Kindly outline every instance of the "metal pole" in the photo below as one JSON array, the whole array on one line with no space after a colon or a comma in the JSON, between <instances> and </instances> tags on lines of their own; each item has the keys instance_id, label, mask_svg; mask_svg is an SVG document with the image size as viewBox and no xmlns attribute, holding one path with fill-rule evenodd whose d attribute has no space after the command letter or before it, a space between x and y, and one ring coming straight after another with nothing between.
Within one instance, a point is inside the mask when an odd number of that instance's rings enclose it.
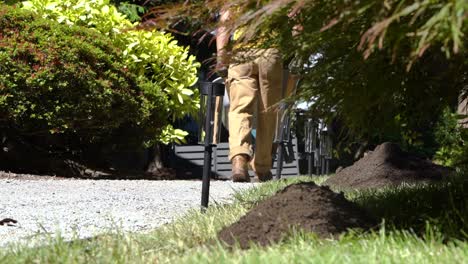
<instances>
[{"instance_id":1,"label":"metal pole","mask_svg":"<svg viewBox=\"0 0 468 264\"><path fill-rule=\"evenodd\" d=\"M285 124L279 123L281 124L276 124L277 126L281 126L280 131L279 140L277 150L277 165L276 176L275 176L277 180L281 179L282 169L283 158L284 140L284 129L283 125ZM282 84L282 96L281 98L285 99L288 84L289 76L289 70L288 65L283 65ZM286 106L283 104L281 104L280 108L284 108ZM283 121L283 117L279 120L276 121L279 122Z\"/></svg>"},{"instance_id":2,"label":"metal pole","mask_svg":"<svg viewBox=\"0 0 468 264\"><path fill-rule=\"evenodd\" d=\"M208 90L207 96L208 100L207 109L207 113L205 121L205 131L206 135L204 145L205 149L204 158L204 165L203 170L202 187L201 208L202 212L205 212L209 202L209 192L211 171L212 155L212 148L213 146L211 142L213 135L214 116L213 107L213 99L214 101L213 92L213 86L211 85Z\"/></svg>"},{"instance_id":3,"label":"metal pole","mask_svg":"<svg viewBox=\"0 0 468 264\"><path fill-rule=\"evenodd\" d=\"M202 195L201 200L202 212L205 212L209 202L209 191L210 185L211 167L212 151L212 147L210 146L205 146L204 161L203 173L202 184Z\"/></svg>"},{"instance_id":4,"label":"metal pole","mask_svg":"<svg viewBox=\"0 0 468 264\"><path fill-rule=\"evenodd\" d=\"M313 152L309 152L308 154L307 152L308 162L308 175L311 176L312 176L313 172Z\"/></svg>"},{"instance_id":5,"label":"metal pole","mask_svg":"<svg viewBox=\"0 0 468 264\"><path fill-rule=\"evenodd\" d=\"M326 162L326 166L325 173L326 175L330 174L330 159L326 159L325 162Z\"/></svg>"},{"instance_id":6,"label":"metal pole","mask_svg":"<svg viewBox=\"0 0 468 264\"><path fill-rule=\"evenodd\" d=\"M277 151L277 161L276 176L275 176L277 180L281 179L282 170L283 160L283 152L284 144L282 138L281 140L278 144Z\"/></svg>"},{"instance_id":7,"label":"metal pole","mask_svg":"<svg viewBox=\"0 0 468 264\"><path fill-rule=\"evenodd\" d=\"M324 156L321 156L321 174L324 175L325 175L325 168L326 170L325 166L325 161L326 163L325 158Z\"/></svg>"},{"instance_id":8,"label":"metal pole","mask_svg":"<svg viewBox=\"0 0 468 264\"><path fill-rule=\"evenodd\" d=\"M319 148L314 154L315 161L316 165L316 175L321 175L320 160Z\"/></svg>"}]
</instances>

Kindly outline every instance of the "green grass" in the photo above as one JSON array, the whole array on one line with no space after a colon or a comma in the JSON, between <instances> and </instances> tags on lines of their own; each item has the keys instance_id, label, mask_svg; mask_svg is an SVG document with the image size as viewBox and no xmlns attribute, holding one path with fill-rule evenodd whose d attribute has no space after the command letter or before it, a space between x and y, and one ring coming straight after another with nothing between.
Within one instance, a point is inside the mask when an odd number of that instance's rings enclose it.
<instances>
[{"instance_id":1,"label":"green grass","mask_svg":"<svg viewBox=\"0 0 468 264\"><path fill-rule=\"evenodd\" d=\"M0 250L0 263L199 263L384 263L468 263L468 198L465 194L468 189L468 182L464 176L443 184L433 185L407 186L376 191L354 191L345 193L347 198L356 202L383 221L379 229L365 234L353 232L342 235L338 240L320 239L309 233L295 232L286 240L266 248L254 247L248 250L226 249L215 238L217 233L222 227L234 222L257 203L290 184L311 179L303 177L293 179L270 182L235 195L235 204L210 206L205 215L196 210L168 225L162 227L149 234L113 234L103 235L91 240L64 241L60 238L51 238L48 246L30 248L18 246ZM324 178L315 178L316 182L323 182Z\"/></svg>"}]
</instances>

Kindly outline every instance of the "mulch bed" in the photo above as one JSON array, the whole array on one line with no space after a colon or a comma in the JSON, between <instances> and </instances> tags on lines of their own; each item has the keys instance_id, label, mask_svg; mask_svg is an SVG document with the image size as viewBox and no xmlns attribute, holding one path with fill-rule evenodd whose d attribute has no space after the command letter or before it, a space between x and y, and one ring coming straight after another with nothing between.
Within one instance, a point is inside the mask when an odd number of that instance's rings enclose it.
<instances>
[{"instance_id":1,"label":"mulch bed","mask_svg":"<svg viewBox=\"0 0 468 264\"><path fill-rule=\"evenodd\" d=\"M0 171L0 179L25 180L61 180L72 179L95 180L173 180L177 179L176 176L176 170L171 168L163 168L155 171L151 173L146 173L131 171L126 172L118 171L102 171L86 169L86 173L83 173L82 176L67 176L55 175L57 176L35 174L17 173L12 172Z\"/></svg>"},{"instance_id":2,"label":"mulch bed","mask_svg":"<svg viewBox=\"0 0 468 264\"><path fill-rule=\"evenodd\" d=\"M429 160L423 159L415 155L402 151L397 144L386 142L376 147L375 150L370 152L351 166L338 170L336 174L328 179L325 184L333 187L337 187L343 189L358 189L377 188L391 186L397 186L403 183L407 183L438 182L450 176L454 172L450 169L433 163Z\"/></svg>"},{"instance_id":3,"label":"mulch bed","mask_svg":"<svg viewBox=\"0 0 468 264\"><path fill-rule=\"evenodd\" d=\"M293 228L316 233L320 237L333 237L351 228L360 228L366 230L376 225L376 221L369 216L365 211L361 209L355 204L345 199L342 193L336 193L332 191L327 187L319 186L313 183L301 183L290 185L267 200L263 201L250 211L237 222L225 228L218 233L218 238L229 245L234 245L237 241L242 249L247 249L253 243L263 246L279 241L287 236Z\"/></svg>"}]
</instances>

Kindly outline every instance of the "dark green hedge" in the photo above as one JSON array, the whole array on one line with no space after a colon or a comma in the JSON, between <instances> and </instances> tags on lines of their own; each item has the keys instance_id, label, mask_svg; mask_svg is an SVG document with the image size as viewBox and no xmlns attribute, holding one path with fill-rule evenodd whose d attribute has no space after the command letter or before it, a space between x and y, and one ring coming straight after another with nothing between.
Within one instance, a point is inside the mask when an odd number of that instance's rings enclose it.
<instances>
[{"instance_id":1,"label":"dark green hedge","mask_svg":"<svg viewBox=\"0 0 468 264\"><path fill-rule=\"evenodd\" d=\"M0 6L0 129L26 136L32 135L49 137L53 136L77 138L81 144L100 140L125 127L135 129L143 133L139 140L154 138L160 129L167 121L167 102L163 94L150 89L151 83L144 77L139 77L127 71L119 52L106 37L86 28L61 25L52 21L39 18L28 12L7 6Z\"/></svg>"}]
</instances>

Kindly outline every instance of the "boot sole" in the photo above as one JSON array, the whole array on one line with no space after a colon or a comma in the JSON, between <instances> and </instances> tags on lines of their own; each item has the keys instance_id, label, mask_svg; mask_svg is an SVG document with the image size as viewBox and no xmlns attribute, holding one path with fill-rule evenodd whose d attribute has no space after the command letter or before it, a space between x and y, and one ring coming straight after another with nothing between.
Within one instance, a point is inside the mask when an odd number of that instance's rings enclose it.
<instances>
[{"instance_id":1,"label":"boot sole","mask_svg":"<svg viewBox=\"0 0 468 264\"><path fill-rule=\"evenodd\" d=\"M240 174L234 174L232 177L233 182L250 182L250 176L245 177L247 176Z\"/></svg>"}]
</instances>

